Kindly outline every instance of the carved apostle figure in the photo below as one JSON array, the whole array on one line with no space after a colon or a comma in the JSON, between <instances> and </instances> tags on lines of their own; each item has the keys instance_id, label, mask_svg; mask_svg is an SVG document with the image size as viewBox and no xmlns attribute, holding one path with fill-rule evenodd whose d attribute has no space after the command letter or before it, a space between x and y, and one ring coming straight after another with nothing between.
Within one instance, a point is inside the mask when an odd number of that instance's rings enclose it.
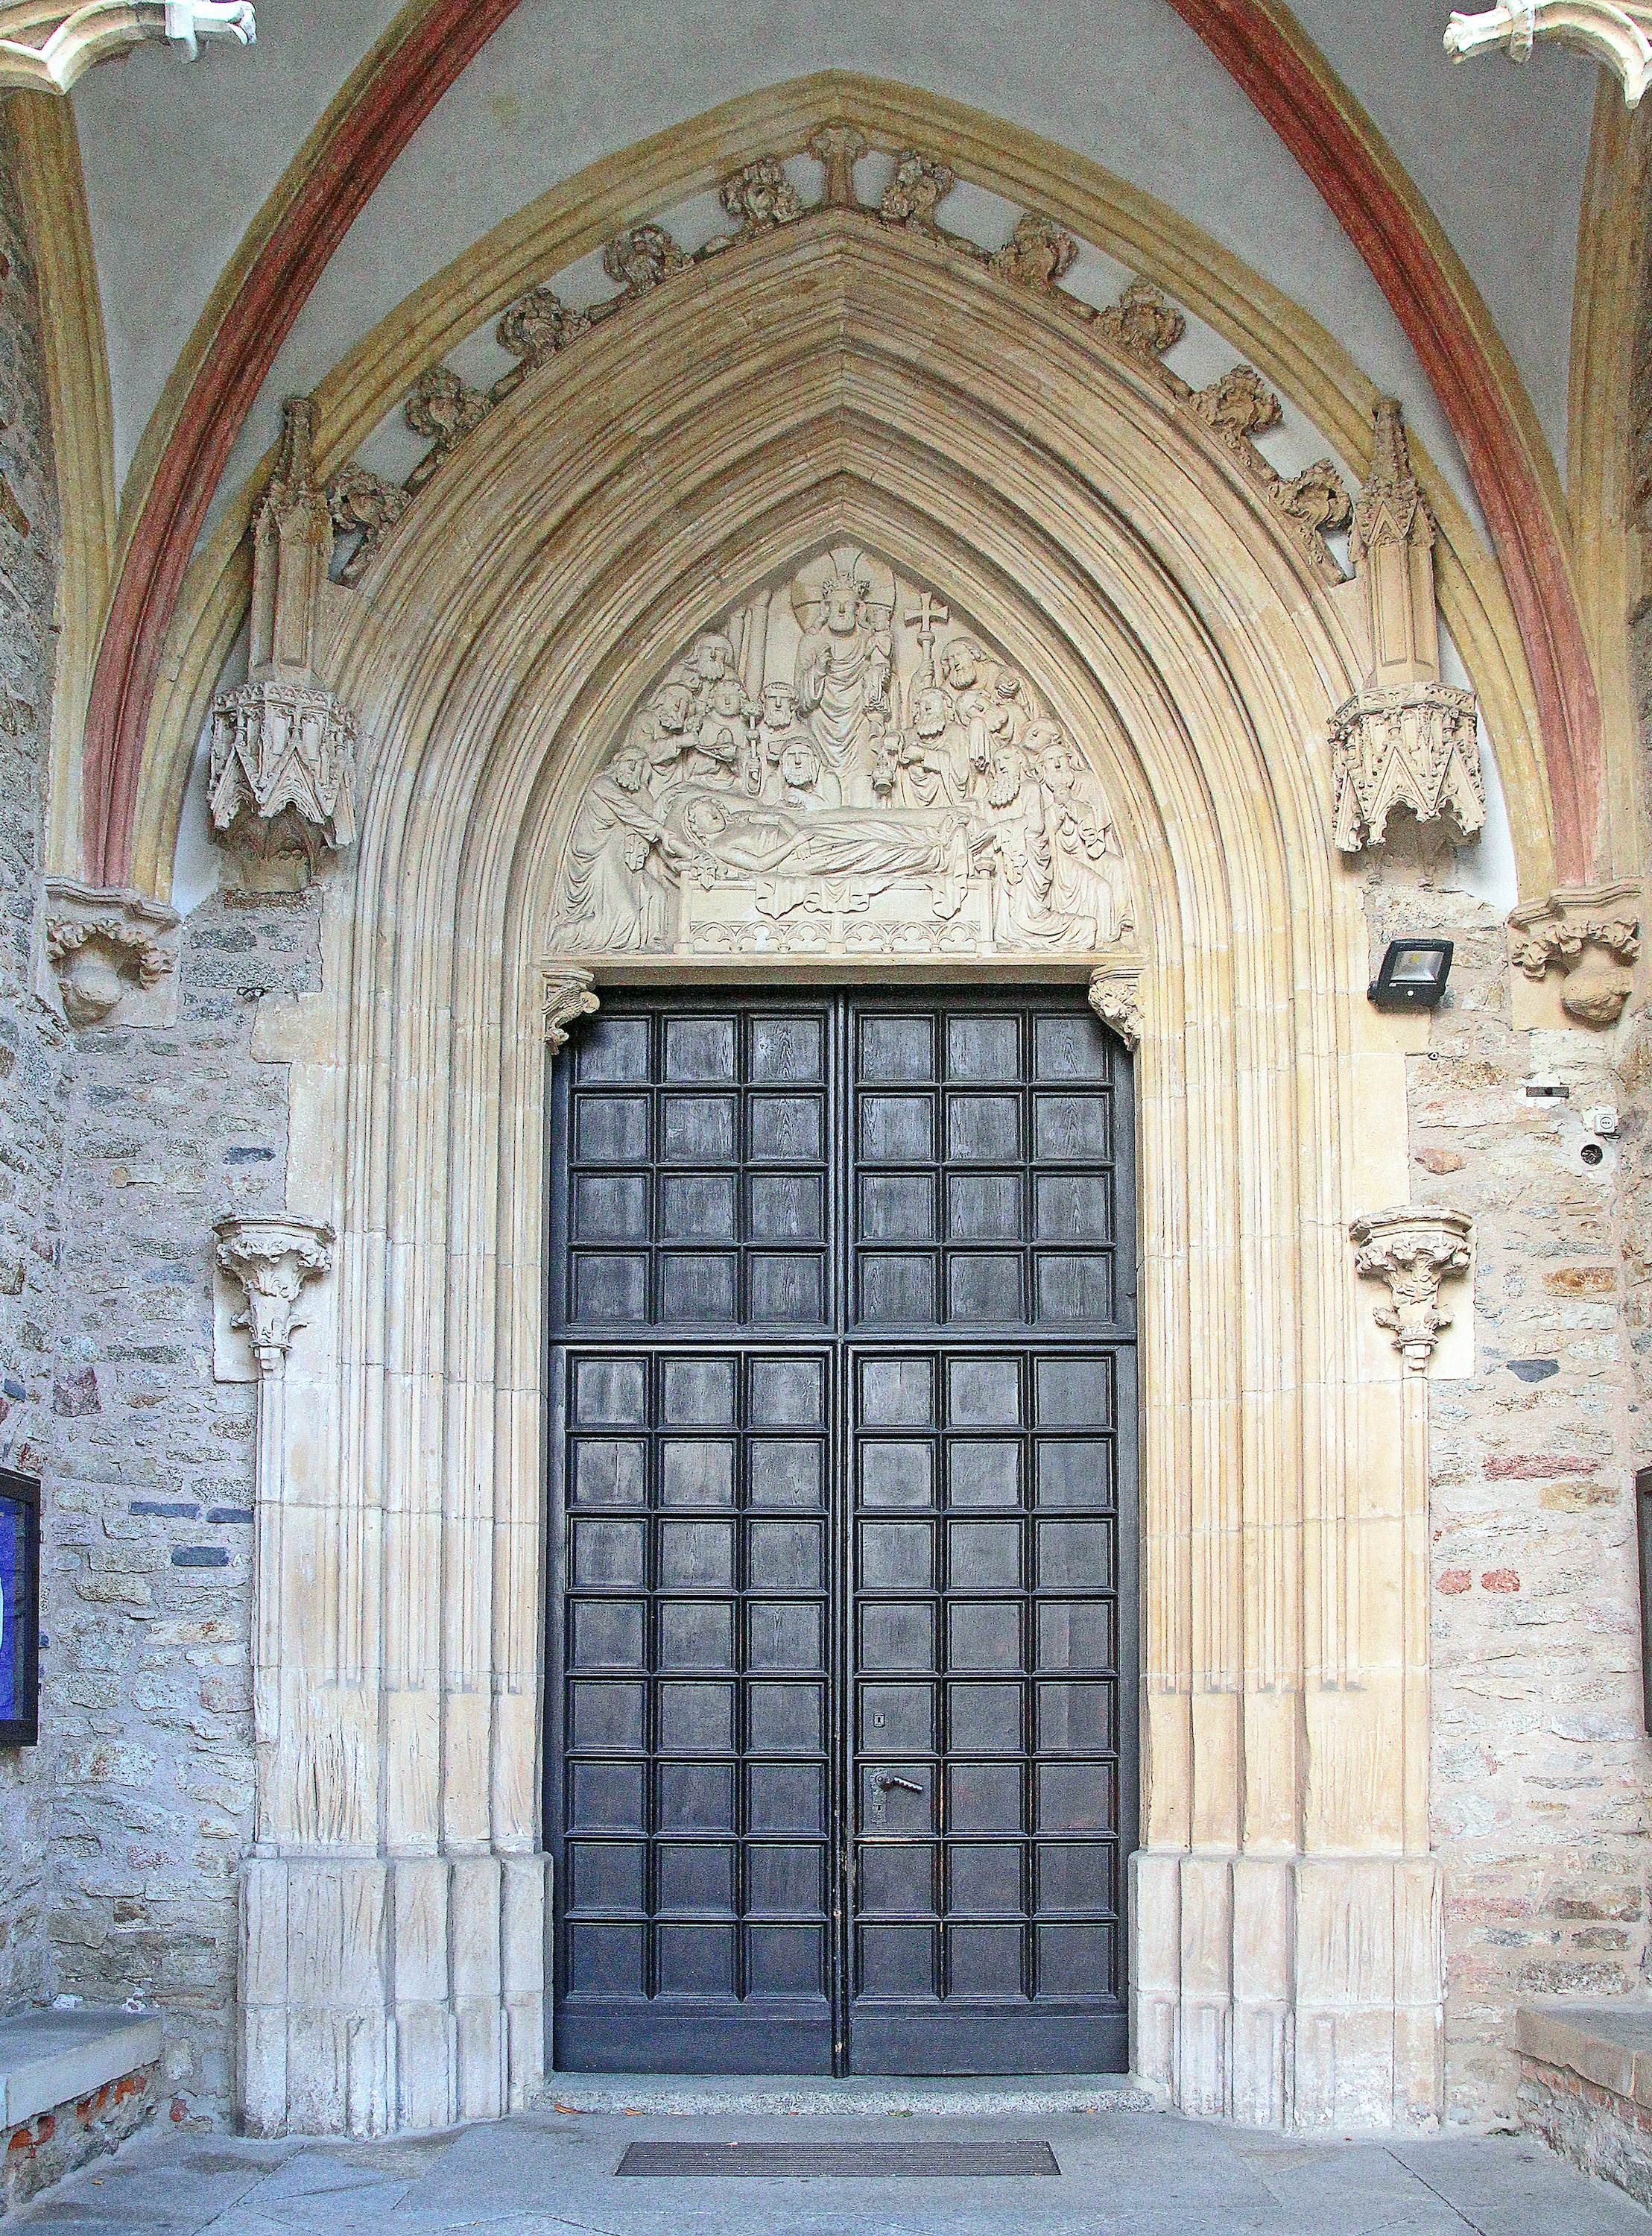
<instances>
[{"instance_id":1,"label":"carved apostle figure","mask_svg":"<svg viewBox=\"0 0 1652 2236\"><path fill-rule=\"evenodd\" d=\"M842 548L802 570L792 583L792 604L803 628L794 669L796 696L824 765L838 779L846 802L870 805L875 740L888 712L888 687L893 662L890 620L895 596L889 570L853 549Z\"/></svg>"},{"instance_id":2,"label":"carved apostle figure","mask_svg":"<svg viewBox=\"0 0 1652 2236\"><path fill-rule=\"evenodd\" d=\"M1031 725L1024 743L1041 777L1050 808L1047 821L1052 854L1051 909L1067 927L1067 937L1072 944L1099 948L1116 941L1131 927L1122 850L1099 783L1078 748L1055 722L1041 721Z\"/></svg>"},{"instance_id":3,"label":"carved apostle figure","mask_svg":"<svg viewBox=\"0 0 1652 2236\"><path fill-rule=\"evenodd\" d=\"M1043 944L1061 938L1065 928L1051 906L1053 876L1049 809L1039 773L1023 748L1004 740L994 749L980 803L987 826L977 850L993 873L993 933L1000 946L1013 947L1026 941Z\"/></svg>"},{"instance_id":4,"label":"carved apostle figure","mask_svg":"<svg viewBox=\"0 0 1652 2236\"><path fill-rule=\"evenodd\" d=\"M697 710L693 692L683 681L667 681L634 719L626 742L641 751L653 767L671 771L692 745L692 728Z\"/></svg>"},{"instance_id":5,"label":"carved apostle figure","mask_svg":"<svg viewBox=\"0 0 1652 2236\"><path fill-rule=\"evenodd\" d=\"M775 796L781 805L799 809L816 806L836 810L842 806L842 786L836 774L824 766L817 748L809 734L799 733L784 740L780 748L777 773L779 784Z\"/></svg>"},{"instance_id":6,"label":"carved apostle figure","mask_svg":"<svg viewBox=\"0 0 1652 2236\"><path fill-rule=\"evenodd\" d=\"M628 742L588 788L568 842L560 936L568 945L592 952L630 951L665 945L670 937L671 901L680 848L656 816L648 753Z\"/></svg>"}]
</instances>

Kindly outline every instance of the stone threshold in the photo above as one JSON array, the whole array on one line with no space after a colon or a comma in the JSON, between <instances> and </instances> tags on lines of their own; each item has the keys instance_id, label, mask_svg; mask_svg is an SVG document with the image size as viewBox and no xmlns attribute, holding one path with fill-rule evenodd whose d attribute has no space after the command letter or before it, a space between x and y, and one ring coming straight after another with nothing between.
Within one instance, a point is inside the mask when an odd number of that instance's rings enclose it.
<instances>
[{"instance_id":1,"label":"stone threshold","mask_svg":"<svg viewBox=\"0 0 1652 2236\"><path fill-rule=\"evenodd\" d=\"M1046 2079L998 2078L833 2079L769 2075L731 2076L590 2075L552 2073L534 2099L534 2109L612 2115L633 2111L668 2116L804 2114L828 2117L914 2116L988 2119L1041 2118L1106 2112L1153 2113L1161 2108L1150 2094L1126 2075L1056 2075Z\"/></svg>"}]
</instances>

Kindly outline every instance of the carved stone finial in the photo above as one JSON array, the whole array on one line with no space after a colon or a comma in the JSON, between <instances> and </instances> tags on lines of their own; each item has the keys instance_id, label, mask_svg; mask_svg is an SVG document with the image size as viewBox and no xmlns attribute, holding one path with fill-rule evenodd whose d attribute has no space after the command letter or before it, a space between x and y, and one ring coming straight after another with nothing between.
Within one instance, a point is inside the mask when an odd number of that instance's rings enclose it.
<instances>
[{"instance_id":1,"label":"carved stone finial","mask_svg":"<svg viewBox=\"0 0 1652 2236\"><path fill-rule=\"evenodd\" d=\"M803 206L796 189L786 174L780 159L771 155L753 159L723 181L718 196L725 214L739 221L746 233L764 232L795 223L803 215Z\"/></svg>"},{"instance_id":2,"label":"carved stone finial","mask_svg":"<svg viewBox=\"0 0 1652 2236\"><path fill-rule=\"evenodd\" d=\"M357 538L354 548L339 576L345 584L357 582L410 503L409 492L352 461L330 480L325 490L331 520L337 535Z\"/></svg>"},{"instance_id":3,"label":"carved stone finial","mask_svg":"<svg viewBox=\"0 0 1652 2236\"><path fill-rule=\"evenodd\" d=\"M1223 440L1237 448L1280 424L1282 417L1281 400L1252 367L1236 365L1196 393L1192 399L1193 408Z\"/></svg>"},{"instance_id":4,"label":"carved stone finial","mask_svg":"<svg viewBox=\"0 0 1652 2236\"><path fill-rule=\"evenodd\" d=\"M407 477L408 492L416 493L464 439L482 423L492 407L488 395L472 388L446 365L437 365L424 371L404 401L403 418L410 431L429 442L431 448Z\"/></svg>"},{"instance_id":5,"label":"carved stone finial","mask_svg":"<svg viewBox=\"0 0 1652 2236\"><path fill-rule=\"evenodd\" d=\"M1018 220L1010 241L995 252L991 260L993 271L1019 286L1039 293L1052 289L1077 259L1078 245L1075 238L1046 216L1028 214Z\"/></svg>"},{"instance_id":6,"label":"carved stone finial","mask_svg":"<svg viewBox=\"0 0 1652 2236\"><path fill-rule=\"evenodd\" d=\"M544 1023L546 1037L554 1054L566 1046L572 1026L583 1017L596 1014L600 1003L595 990L593 975L589 970L558 964L546 967L544 991Z\"/></svg>"},{"instance_id":7,"label":"carved stone finial","mask_svg":"<svg viewBox=\"0 0 1652 2236\"><path fill-rule=\"evenodd\" d=\"M1539 983L1552 967L1564 975L1559 999L1568 1015L1590 1026L1606 1029L1618 1022L1634 986L1631 966L1641 949L1640 888L1631 882L1557 891L1543 901L1517 908L1510 916L1512 961L1529 979Z\"/></svg>"},{"instance_id":8,"label":"carved stone finial","mask_svg":"<svg viewBox=\"0 0 1652 2236\"><path fill-rule=\"evenodd\" d=\"M1117 1034L1132 1052L1139 1048L1144 1029L1141 996L1141 973L1139 966L1118 966L1097 970L1091 979L1088 996L1091 1006L1101 1021Z\"/></svg>"},{"instance_id":9,"label":"carved stone finial","mask_svg":"<svg viewBox=\"0 0 1652 2236\"><path fill-rule=\"evenodd\" d=\"M1347 529L1353 517L1354 501L1334 463L1328 459L1314 463L1288 481L1282 481L1270 490L1270 502L1284 515L1313 535L1322 537Z\"/></svg>"},{"instance_id":10,"label":"carved stone finial","mask_svg":"<svg viewBox=\"0 0 1652 2236\"><path fill-rule=\"evenodd\" d=\"M1525 61L1538 39L1551 39L1583 51L1613 69L1622 82L1628 107L1636 109L1652 82L1652 6L1641 0L1506 0L1506 3L1473 13L1454 12L1445 33L1446 50L1457 61L1489 48L1503 48L1511 61Z\"/></svg>"},{"instance_id":11,"label":"carved stone finial","mask_svg":"<svg viewBox=\"0 0 1652 2236\"><path fill-rule=\"evenodd\" d=\"M530 370L538 370L570 343L589 331L592 322L587 312L567 306L549 285L541 285L506 311L495 329L499 345L523 360Z\"/></svg>"},{"instance_id":12,"label":"carved stone finial","mask_svg":"<svg viewBox=\"0 0 1652 2236\"><path fill-rule=\"evenodd\" d=\"M938 205L951 193L956 179L953 168L944 162L909 149L896 155L893 174L880 201L879 214L886 223L924 230L934 229Z\"/></svg>"},{"instance_id":13,"label":"carved stone finial","mask_svg":"<svg viewBox=\"0 0 1652 2236\"><path fill-rule=\"evenodd\" d=\"M1101 309L1097 322L1102 332L1119 347L1147 363L1155 364L1180 342L1187 331L1185 315L1149 281L1137 277L1130 282L1117 303Z\"/></svg>"},{"instance_id":14,"label":"carved stone finial","mask_svg":"<svg viewBox=\"0 0 1652 2236\"><path fill-rule=\"evenodd\" d=\"M867 152L868 143L864 135L852 124L838 120L826 122L817 128L808 143L808 153L823 166L826 174L823 199L827 207L856 207L854 178L854 165Z\"/></svg>"},{"instance_id":15,"label":"carved stone finial","mask_svg":"<svg viewBox=\"0 0 1652 2236\"><path fill-rule=\"evenodd\" d=\"M208 796L214 834L243 850L253 884L294 885L312 873L324 852L349 845L354 839L355 718L314 672L315 641L332 550L332 503L316 482L313 464L313 406L307 397L287 399L276 470L254 516L250 662L247 683L220 694L213 703Z\"/></svg>"},{"instance_id":16,"label":"carved stone finial","mask_svg":"<svg viewBox=\"0 0 1652 2236\"><path fill-rule=\"evenodd\" d=\"M647 293L672 274L686 268L687 260L678 245L663 227L647 222L622 232L603 246L602 266L608 277L633 296Z\"/></svg>"},{"instance_id":17,"label":"carved stone finial","mask_svg":"<svg viewBox=\"0 0 1652 2236\"><path fill-rule=\"evenodd\" d=\"M1353 510L1350 548L1360 587L1367 667L1364 688L1337 710L1331 725L1335 838L1339 850L1351 854L1382 842L1388 815L1398 806L1408 809L1419 823L1445 822L1461 843L1473 839L1485 825L1486 811L1473 694L1441 682L1433 558L1435 523L1413 470L1400 405L1384 398L1374 408L1372 468Z\"/></svg>"},{"instance_id":18,"label":"carved stone finial","mask_svg":"<svg viewBox=\"0 0 1652 2236\"><path fill-rule=\"evenodd\" d=\"M6 0L0 6L0 90L29 89L66 94L95 62L121 58L141 42L164 40L186 61L198 58L201 40L225 40L246 48L256 43L256 16L252 0L66 0L63 5L40 5L40 0Z\"/></svg>"},{"instance_id":19,"label":"carved stone finial","mask_svg":"<svg viewBox=\"0 0 1652 2236\"><path fill-rule=\"evenodd\" d=\"M174 910L133 891L97 889L53 878L44 887L43 952L66 1020L81 1029L114 1021L146 1023L162 1022L161 1004L141 997L165 992L174 978L179 917Z\"/></svg>"},{"instance_id":20,"label":"carved stone finial","mask_svg":"<svg viewBox=\"0 0 1652 2236\"><path fill-rule=\"evenodd\" d=\"M219 1266L240 1285L247 1299L247 1310L234 1324L247 1328L260 1377L281 1371L295 1332L305 1323L298 1315L305 1283L325 1274L331 1269L335 1237L331 1226L285 1215L258 1217L228 1214L214 1222Z\"/></svg>"},{"instance_id":21,"label":"carved stone finial","mask_svg":"<svg viewBox=\"0 0 1652 2236\"><path fill-rule=\"evenodd\" d=\"M1468 1214L1451 1210L1398 1208L1354 1220L1350 1229L1358 1273L1386 1282L1392 1299L1375 1312L1378 1325L1390 1331L1409 1371L1426 1373L1442 1331L1452 1324L1452 1315L1439 1306L1441 1285L1448 1278L1465 1273L1470 1266L1472 1222Z\"/></svg>"}]
</instances>

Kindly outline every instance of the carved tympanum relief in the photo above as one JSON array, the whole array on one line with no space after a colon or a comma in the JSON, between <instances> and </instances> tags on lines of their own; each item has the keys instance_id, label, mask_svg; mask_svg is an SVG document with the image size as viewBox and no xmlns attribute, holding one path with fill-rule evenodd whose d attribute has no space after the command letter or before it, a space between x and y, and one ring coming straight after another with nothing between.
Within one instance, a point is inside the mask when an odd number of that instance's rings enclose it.
<instances>
[{"instance_id":1,"label":"carved tympanum relief","mask_svg":"<svg viewBox=\"0 0 1652 2236\"><path fill-rule=\"evenodd\" d=\"M1108 953L1135 929L1123 851L1100 784L1085 751L1017 668L946 599L907 580L874 553L845 543L816 556L700 634L656 682L580 801L568 837L549 945L555 954L786 952Z\"/></svg>"}]
</instances>

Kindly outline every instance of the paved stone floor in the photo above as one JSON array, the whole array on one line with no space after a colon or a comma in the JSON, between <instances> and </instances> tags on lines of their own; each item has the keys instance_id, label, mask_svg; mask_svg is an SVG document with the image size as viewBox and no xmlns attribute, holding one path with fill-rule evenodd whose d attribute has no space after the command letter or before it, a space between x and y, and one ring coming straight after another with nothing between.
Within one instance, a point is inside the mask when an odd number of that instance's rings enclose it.
<instances>
[{"instance_id":1,"label":"paved stone floor","mask_svg":"<svg viewBox=\"0 0 1652 2236\"><path fill-rule=\"evenodd\" d=\"M978 2116L868 2112L849 2119L791 2114L539 2113L444 2135L365 2145L266 2143L151 2131L66 2183L7 2225L12 2236L1649 2236L1652 2217L1523 2138L1308 2144L1137 2111L1062 2109L1052 2115ZM1019 2179L883 2180L619 2178L615 2170L628 2145L642 2141L1047 2141L1060 2174Z\"/></svg>"}]
</instances>

